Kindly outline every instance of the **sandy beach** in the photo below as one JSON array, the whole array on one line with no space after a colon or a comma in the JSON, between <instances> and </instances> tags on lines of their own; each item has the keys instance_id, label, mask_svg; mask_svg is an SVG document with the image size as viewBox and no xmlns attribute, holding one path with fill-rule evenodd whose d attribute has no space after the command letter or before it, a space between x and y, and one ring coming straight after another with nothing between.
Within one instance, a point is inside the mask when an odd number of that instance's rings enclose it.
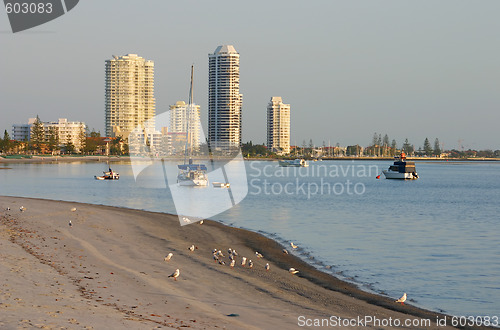
<instances>
[{"instance_id":1,"label":"sandy beach","mask_svg":"<svg viewBox=\"0 0 500 330\"><path fill-rule=\"evenodd\" d=\"M436 319L446 320L448 326L452 323L449 317L412 306L410 295L405 305L395 303L394 299L364 292L354 286L315 269L291 254L285 255L278 243L255 233L225 226L213 221L180 227L177 216L119 208L67 202L11 197L0 197L0 275L3 280L0 286L0 329L34 328L111 329L191 328L196 329L226 328L231 329L271 329L312 328L316 325L357 329L362 328L426 328L445 329L450 327L437 326ZM238 251L235 268L229 267L228 247ZM213 260L212 249L222 250L225 266ZM241 266L242 256L253 261L253 268ZM176 279L167 277L180 268L180 276ZM293 276L287 271L291 266L300 272ZM174 253L170 261L163 261L167 253ZM254 254L259 251L264 257L260 259ZM192 244L197 248L193 252L188 249ZM270 266L269 272L264 269L267 262ZM433 323L423 323L427 319Z\"/></svg>"}]
</instances>

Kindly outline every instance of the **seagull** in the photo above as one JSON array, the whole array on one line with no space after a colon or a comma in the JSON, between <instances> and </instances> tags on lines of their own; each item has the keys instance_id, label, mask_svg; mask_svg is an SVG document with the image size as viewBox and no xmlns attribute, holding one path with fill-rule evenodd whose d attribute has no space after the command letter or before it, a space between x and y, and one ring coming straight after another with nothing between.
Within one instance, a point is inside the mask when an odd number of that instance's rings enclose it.
<instances>
[{"instance_id":1,"label":"seagull","mask_svg":"<svg viewBox=\"0 0 500 330\"><path fill-rule=\"evenodd\" d=\"M255 252L255 255L259 258L263 258L263 255L258 252Z\"/></svg>"},{"instance_id":2,"label":"seagull","mask_svg":"<svg viewBox=\"0 0 500 330\"><path fill-rule=\"evenodd\" d=\"M70 219L68 224L70 228L71 226L72 228L72 223Z\"/></svg>"},{"instance_id":3,"label":"seagull","mask_svg":"<svg viewBox=\"0 0 500 330\"><path fill-rule=\"evenodd\" d=\"M200 222L199 220L199 225L202 225L204 221L205 220L201 220Z\"/></svg>"},{"instance_id":4,"label":"seagull","mask_svg":"<svg viewBox=\"0 0 500 330\"><path fill-rule=\"evenodd\" d=\"M76 207L74 207L69 211L74 212L77 210Z\"/></svg>"},{"instance_id":5,"label":"seagull","mask_svg":"<svg viewBox=\"0 0 500 330\"><path fill-rule=\"evenodd\" d=\"M266 263L265 268L266 271L269 271L270 268L269 263Z\"/></svg>"},{"instance_id":6,"label":"seagull","mask_svg":"<svg viewBox=\"0 0 500 330\"><path fill-rule=\"evenodd\" d=\"M238 256L238 252L237 254L236 250L232 249L234 250L232 252L233 256Z\"/></svg>"},{"instance_id":7,"label":"seagull","mask_svg":"<svg viewBox=\"0 0 500 330\"><path fill-rule=\"evenodd\" d=\"M234 256L231 254L230 253L229 258L230 260L234 260Z\"/></svg>"},{"instance_id":8,"label":"seagull","mask_svg":"<svg viewBox=\"0 0 500 330\"><path fill-rule=\"evenodd\" d=\"M244 267L246 263L247 258L246 257L242 257L241 266L243 266Z\"/></svg>"},{"instance_id":9,"label":"seagull","mask_svg":"<svg viewBox=\"0 0 500 330\"><path fill-rule=\"evenodd\" d=\"M214 262L217 262L219 260L218 256L214 254L213 256Z\"/></svg>"},{"instance_id":10,"label":"seagull","mask_svg":"<svg viewBox=\"0 0 500 330\"><path fill-rule=\"evenodd\" d=\"M193 245L192 245L187 249L190 250L192 252L198 247L195 247L194 243Z\"/></svg>"},{"instance_id":11,"label":"seagull","mask_svg":"<svg viewBox=\"0 0 500 330\"><path fill-rule=\"evenodd\" d=\"M212 250L213 254L216 254L218 250L216 248Z\"/></svg>"},{"instance_id":12,"label":"seagull","mask_svg":"<svg viewBox=\"0 0 500 330\"><path fill-rule=\"evenodd\" d=\"M228 248L228 251L227 251L229 255L232 255L233 252L231 248Z\"/></svg>"},{"instance_id":13,"label":"seagull","mask_svg":"<svg viewBox=\"0 0 500 330\"><path fill-rule=\"evenodd\" d=\"M233 268L235 264L235 260L233 259L230 264L230 267Z\"/></svg>"},{"instance_id":14,"label":"seagull","mask_svg":"<svg viewBox=\"0 0 500 330\"><path fill-rule=\"evenodd\" d=\"M248 264L249 268L253 268L253 264L252 260L249 260Z\"/></svg>"},{"instance_id":15,"label":"seagull","mask_svg":"<svg viewBox=\"0 0 500 330\"><path fill-rule=\"evenodd\" d=\"M168 276L169 278L172 277L173 277L176 282L176 278L179 277L180 273L180 270L178 269L176 269L175 272Z\"/></svg>"},{"instance_id":16,"label":"seagull","mask_svg":"<svg viewBox=\"0 0 500 330\"><path fill-rule=\"evenodd\" d=\"M23 206L22 206L19 208L21 212L23 212L27 209Z\"/></svg>"},{"instance_id":17,"label":"seagull","mask_svg":"<svg viewBox=\"0 0 500 330\"><path fill-rule=\"evenodd\" d=\"M9 206L8 208L7 206L6 211L10 211L11 210Z\"/></svg>"},{"instance_id":18,"label":"seagull","mask_svg":"<svg viewBox=\"0 0 500 330\"><path fill-rule=\"evenodd\" d=\"M289 274L290 273L293 275L299 272L299 271L293 268L290 268L289 270Z\"/></svg>"},{"instance_id":19,"label":"seagull","mask_svg":"<svg viewBox=\"0 0 500 330\"><path fill-rule=\"evenodd\" d=\"M225 262L223 260L219 260L219 264L221 265L225 265Z\"/></svg>"},{"instance_id":20,"label":"seagull","mask_svg":"<svg viewBox=\"0 0 500 330\"><path fill-rule=\"evenodd\" d=\"M405 292L402 297L397 300L395 300L395 302L400 303L403 305L407 298L407 294Z\"/></svg>"},{"instance_id":21,"label":"seagull","mask_svg":"<svg viewBox=\"0 0 500 330\"><path fill-rule=\"evenodd\" d=\"M290 253L285 249L284 249L281 251L285 254L286 254Z\"/></svg>"},{"instance_id":22,"label":"seagull","mask_svg":"<svg viewBox=\"0 0 500 330\"><path fill-rule=\"evenodd\" d=\"M298 247L299 246L295 245L292 241L290 244L293 249L297 249Z\"/></svg>"},{"instance_id":23,"label":"seagull","mask_svg":"<svg viewBox=\"0 0 500 330\"><path fill-rule=\"evenodd\" d=\"M217 255L221 257L225 257L224 256L221 250L218 250Z\"/></svg>"},{"instance_id":24,"label":"seagull","mask_svg":"<svg viewBox=\"0 0 500 330\"><path fill-rule=\"evenodd\" d=\"M172 259L173 253L169 253L164 259L164 261L170 261L171 257Z\"/></svg>"}]
</instances>

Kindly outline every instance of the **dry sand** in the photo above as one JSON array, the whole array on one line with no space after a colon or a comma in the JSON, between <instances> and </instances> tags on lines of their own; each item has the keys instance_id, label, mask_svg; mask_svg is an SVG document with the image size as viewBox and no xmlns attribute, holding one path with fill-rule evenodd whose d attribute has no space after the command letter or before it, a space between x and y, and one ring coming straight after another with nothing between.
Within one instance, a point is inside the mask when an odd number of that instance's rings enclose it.
<instances>
[{"instance_id":1,"label":"dry sand","mask_svg":"<svg viewBox=\"0 0 500 330\"><path fill-rule=\"evenodd\" d=\"M423 318L435 321L438 314L419 309L408 304L402 305L395 303L394 299L366 293L349 284L316 270L292 255L284 255L279 244L258 234L225 226L212 221L180 227L177 216L121 208L13 197L0 197L0 329L30 328L113 329L146 329L172 327L187 327L197 329L225 328L230 329L282 329L299 328L299 317L303 316L302 320L326 319L332 316L354 319L370 316L384 322L402 322ZM234 270L229 267L228 248L236 249L239 255ZM212 251L215 247L223 251L226 266L213 261ZM252 260L255 265L251 269L240 265L242 255ZM178 268L181 272L178 280L166 277ZM294 276L287 272L291 266L300 272ZM174 254L169 262L162 259L170 252ZM187 250L193 243L198 248L193 252ZM371 324L364 324L373 328L390 328ZM418 327L446 329L433 323L430 327ZM262 253L264 258L260 259L255 256L255 251ZM270 263L270 271L263 269L266 263ZM341 328L361 328L357 324ZM19 211L20 206L27 208L24 212Z\"/></svg>"}]
</instances>

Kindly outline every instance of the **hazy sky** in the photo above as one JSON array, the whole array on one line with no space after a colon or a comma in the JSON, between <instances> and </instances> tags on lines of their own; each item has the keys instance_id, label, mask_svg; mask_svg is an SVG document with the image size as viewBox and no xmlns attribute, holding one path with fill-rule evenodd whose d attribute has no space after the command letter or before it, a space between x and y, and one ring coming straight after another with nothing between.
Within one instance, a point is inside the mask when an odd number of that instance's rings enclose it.
<instances>
[{"instance_id":1,"label":"hazy sky","mask_svg":"<svg viewBox=\"0 0 500 330\"><path fill-rule=\"evenodd\" d=\"M460 138L465 148L482 149L500 149L500 0L466 1L456 0L326 1L249 1L81 0L77 7L60 18L25 32L11 33L6 13L0 13L0 129L11 131L11 124L24 122L38 114L43 121L56 120L61 117L85 122L89 127L104 132L104 61L114 55L135 53L155 62L155 91L157 113L167 111L169 105L188 97L190 64L195 63L195 102L201 105L202 123L206 129L207 111L208 55L220 44L233 44L240 55L240 88L243 95L243 140L262 144L266 139L266 106L272 96L282 96L285 103L291 103L292 119L292 144L311 139L318 145L332 143L369 145L374 132L386 133L400 145L406 137L418 148L427 136L432 143L437 136L447 149L457 147Z\"/></svg>"}]
</instances>

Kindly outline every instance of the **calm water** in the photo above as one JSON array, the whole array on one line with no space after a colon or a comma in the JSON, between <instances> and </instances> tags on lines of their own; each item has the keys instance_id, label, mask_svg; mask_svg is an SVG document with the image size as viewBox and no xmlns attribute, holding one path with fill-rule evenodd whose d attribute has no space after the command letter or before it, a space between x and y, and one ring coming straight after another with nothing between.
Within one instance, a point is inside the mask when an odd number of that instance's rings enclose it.
<instances>
[{"instance_id":1,"label":"calm water","mask_svg":"<svg viewBox=\"0 0 500 330\"><path fill-rule=\"evenodd\" d=\"M237 206L213 218L228 224L261 232L289 246L290 240L301 247L295 253L324 270L359 284L362 288L398 298L406 291L410 301L415 305L456 315L476 315L500 316L500 163L487 162L481 163L416 163L420 179L416 181L406 182L374 178L391 162L347 161L312 162L310 168L298 170L278 168L276 162L246 162L249 189L247 197ZM0 171L0 194L102 204L173 213L175 209L168 189L148 188L157 179L146 172L135 182L130 164L124 162L112 166L121 176L119 181L97 181L92 178L107 168L101 163L35 164L9 164L10 169Z\"/></svg>"}]
</instances>

